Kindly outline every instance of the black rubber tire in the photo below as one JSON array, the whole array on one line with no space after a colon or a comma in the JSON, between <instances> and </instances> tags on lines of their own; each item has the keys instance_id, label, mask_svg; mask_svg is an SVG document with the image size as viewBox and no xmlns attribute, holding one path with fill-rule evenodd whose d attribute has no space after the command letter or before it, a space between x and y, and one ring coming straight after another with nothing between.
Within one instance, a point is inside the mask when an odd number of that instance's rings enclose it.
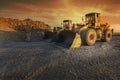
<instances>
[{"instance_id":1,"label":"black rubber tire","mask_svg":"<svg viewBox=\"0 0 120 80\"><path fill-rule=\"evenodd\" d=\"M83 44L91 46L95 44L97 39L97 35L95 30L90 28L86 29L81 32L81 36L82 42ZM91 38L92 38L92 39L91 40Z\"/></svg>"},{"instance_id":2,"label":"black rubber tire","mask_svg":"<svg viewBox=\"0 0 120 80\"><path fill-rule=\"evenodd\" d=\"M102 39L100 39L104 42L108 42L112 40L112 33L114 33L110 30L106 30L103 34Z\"/></svg>"}]
</instances>

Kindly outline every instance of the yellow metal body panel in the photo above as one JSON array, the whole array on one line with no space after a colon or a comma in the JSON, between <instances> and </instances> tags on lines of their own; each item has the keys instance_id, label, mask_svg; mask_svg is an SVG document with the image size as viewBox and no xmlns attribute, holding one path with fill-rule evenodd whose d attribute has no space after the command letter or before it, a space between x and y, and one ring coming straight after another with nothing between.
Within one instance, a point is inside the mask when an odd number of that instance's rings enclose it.
<instances>
[{"instance_id":1,"label":"yellow metal body panel","mask_svg":"<svg viewBox=\"0 0 120 80\"><path fill-rule=\"evenodd\" d=\"M81 38L79 34L77 32L75 36L75 37L72 44L71 43L70 49L75 48L79 48L81 45Z\"/></svg>"}]
</instances>

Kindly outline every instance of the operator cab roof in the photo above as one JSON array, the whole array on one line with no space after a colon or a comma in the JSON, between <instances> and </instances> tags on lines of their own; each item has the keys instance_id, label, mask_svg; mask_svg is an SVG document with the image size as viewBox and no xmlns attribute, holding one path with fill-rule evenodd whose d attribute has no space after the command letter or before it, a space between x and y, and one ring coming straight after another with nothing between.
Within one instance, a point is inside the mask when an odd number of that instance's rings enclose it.
<instances>
[{"instance_id":1,"label":"operator cab roof","mask_svg":"<svg viewBox=\"0 0 120 80\"><path fill-rule=\"evenodd\" d=\"M95 15L95 14L99 15L101 14L96 12L92 12L85 15L86 16Z\"/></svg>"},{"instance_id":2,"label":"operator cab roof","mask_svg":"<svg viewBox=\"0 0 120 80\"><path fill-rule=\"evenodd\" d=\"M70 22L68 21L72 22L72 20L65 20L62 22Z\"/></svg>"}]
</instances>

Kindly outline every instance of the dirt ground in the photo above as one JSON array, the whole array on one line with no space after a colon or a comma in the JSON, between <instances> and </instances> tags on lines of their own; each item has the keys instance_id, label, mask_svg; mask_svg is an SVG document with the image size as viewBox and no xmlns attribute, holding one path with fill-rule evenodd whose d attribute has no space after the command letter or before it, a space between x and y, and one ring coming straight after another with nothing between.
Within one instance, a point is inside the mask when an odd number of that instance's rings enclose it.
<instances>
[{"instance_id":1,"label":"dirt ground","mask_svg":"<svg viewBox=\"0 0 120 80\"><path fill-rule=\"evenodd\" d=\"M99 41L94 45L96 46L87 46L83 45L79 48L77 49L73 49L69 50L60 46L50 42L49 40L45 41L35 42L8 42L0 43L0 80L120 80L120 36L114 36L112 42L99 42Z\"/></svg>"}]
</instances>

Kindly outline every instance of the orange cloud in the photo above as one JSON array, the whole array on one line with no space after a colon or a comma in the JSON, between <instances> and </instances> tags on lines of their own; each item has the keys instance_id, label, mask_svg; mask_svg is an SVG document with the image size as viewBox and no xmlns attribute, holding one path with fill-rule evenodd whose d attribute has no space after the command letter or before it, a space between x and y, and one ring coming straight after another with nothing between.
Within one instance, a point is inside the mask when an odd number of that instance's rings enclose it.
<instances>
[{"instance_id":1,"label":"orange cloud","mask_svg":"<svg viewBox=\"0 0 120 80\"><path fill-rule=\"evenodd\" d=\"M74 22L80 23L81 21L82 16L84 16L84 14L91 12L100 12L103 17L103 19L112 25L120 24L120 13L120 1L118 0L103 0L105 1L99 0L91 0L93 1L87 0L1 0L0 5L0 16L3 17L7 17L23 19L28 18L28 17L34 20L40 20L45 22L53 26L61 25L60 24L63 19L70 19Z\"/></svg>"}]
</instances>

